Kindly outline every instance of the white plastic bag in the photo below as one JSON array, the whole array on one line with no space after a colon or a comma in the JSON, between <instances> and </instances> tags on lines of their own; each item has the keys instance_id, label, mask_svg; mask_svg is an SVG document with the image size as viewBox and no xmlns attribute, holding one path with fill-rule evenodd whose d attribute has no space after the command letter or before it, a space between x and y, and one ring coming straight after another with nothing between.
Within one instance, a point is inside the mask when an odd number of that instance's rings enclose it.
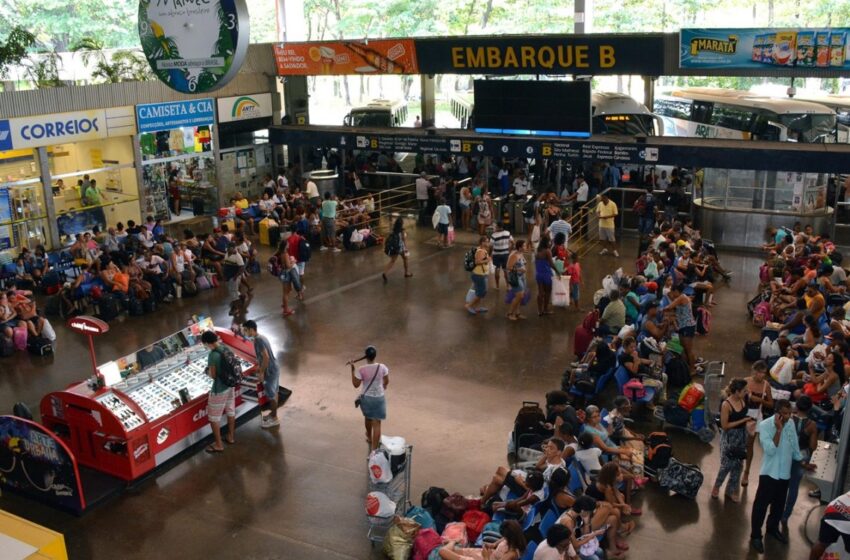
<instances>
[{"instance_id":1,"label":"white plastic bag","mask_svg":"<svg viewBox=\"0 0 850 560\"><path fill-rule=\"evenodd\" d=\"M612 275L608 275L603 278L602 285L603 291L604 289L607 296L610 292L619 289L616 281Z\"/></svg>"},{"instance_id":2,"label":"white plastic bag","mask_svg":"<svg viewBox=\"0 0 850 560\"><path fill-rule=\"evenodd\" d=\"M432 225L433 229L437 229L440 220L440 216L439 212L435 211L432 216Z\"/></svg>"},{"instance_id":3,"label":"white plastic bag","mask_svg":"<svg viewBox=\"0 0 850 560\"><path fill-rule=\"evenodd\" d=\"M388 451L391 456L401 455L405 454L406 442L405 438L398 436L390 436L382 435L380 441L382 447Z\"/></svg>"},{"instance_id":4,"label":"white plastic bag","mask_svg":"<svg viewBox=\"0 0 850 560\"><path fill-rule=\"evenodd\" d=\"M475 290L474 288L470 288L467 293L466 295L465 302L466 304L470 304L475 300L476 296Z\"/></svg>"},{"instance_id":5,"label":"white plastic bag","mask_svg":"<svg viewBox=\"0 0 850 560\"><path fill-rule=\"evenodd\" d=\"M540 226L535 224L532 230L531 241L531 243L535 249L540 239Z\"/></svg>"},{"instance_id":6,"label":"white plastic bag","mask_svg":"<svg viewBox=\"0 0 850 560\"><path fill-rule=\"evenodd\" d=\"M780 357L770 370L770 374L773 379L782 385L786 385L790 383L793 377L795 363L793 359L786 357Z\"/></svg>"},{"instance_id":7,"label":"white plastic bag","mask_svg":"<svg viewBox=\"0 0 850 560\"><path fill-rule=\"evenodd\" d=\"M771 348L771 341L768 337L764 337L761 343L760 351L760 355L761 359L766 359L770 356Z\"/></svg>"},{"instance_id":8,"label":"white plastic bag","mask_svg":"<svg viewBox=\"0 0 850 560\"><path fill-rule=\"evenodd\" d=\"M568 281L563 278L552 277L552 283L551 302L554 307L569 307L569 296Z\"/></svg>"},{"instance_id":9,"label":"white plastic bag","mask_svg":"<svg viewBox=\"0 0 850 560\"><path fill-rule=\"evenodd\" d=\"M396 508L396 503L391 500L382 492L371 492L367 495L365 504L367 515L374 517L382 517L387 518L394 515Z\"/></svg>"},{"instance_id":10,"label":"white plastic bag","mask_svg":"<svg viewBox=\"0 0 850 560\"><path fill-rule=\"evenodd\" d=\"M370 453L368 464L370 477L373 483L386 483L392 480L391 463L390 465L389 454L386 450L380 449L376 449Z\"/></svg>"},{"instance_id":11,"label":"white plastic bag","mask_svg":"<svg viewBox=\"0 0 850 560\"><path fill-rule=\"evenodd\" d=\"M781 356L781 349L778 340L774 340L771 344L770 350L768 358L777 357Z\"/></svg>"}]
</instances>

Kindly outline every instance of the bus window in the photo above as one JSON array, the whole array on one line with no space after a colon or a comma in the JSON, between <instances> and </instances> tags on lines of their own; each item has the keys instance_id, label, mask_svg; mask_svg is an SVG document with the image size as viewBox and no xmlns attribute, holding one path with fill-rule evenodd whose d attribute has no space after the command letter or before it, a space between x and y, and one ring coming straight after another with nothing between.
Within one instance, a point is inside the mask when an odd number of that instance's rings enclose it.
<instances>
[{"instance_id":1,"label":"bus window","mask_svg":"<svg viewBox=\"0 0 850 560\"><path fill-rule=\"evenodd\" d=\"M695 101L693 103L692 116L690 120L697 123L708 124L711 122L711 117L713 106L713 102Z\"/></svg>"},{"instance_id":2,"label":"bus window","mask_svg":"<svg viewBox=\"0 0 850 560\"><path fill-rule=\"evenodd\" d=\"M691 109L692 103L689 101L664 98L657 98L654 103L654 109L656 114L663 116L687 120L690 120L691 116Z\"/></svg>"},{"instance_id":3,"label":"bus window","mask_svg":"<svg viewBox=\"0 0 850 560\"><path fill-rule=\"evenodd\" d=\"M732 106L725 105L717 103L714 107L711 115L710 124L721 127L743 131L749 131L753 115L752 111Z\"/></svg>"}]
</instances>

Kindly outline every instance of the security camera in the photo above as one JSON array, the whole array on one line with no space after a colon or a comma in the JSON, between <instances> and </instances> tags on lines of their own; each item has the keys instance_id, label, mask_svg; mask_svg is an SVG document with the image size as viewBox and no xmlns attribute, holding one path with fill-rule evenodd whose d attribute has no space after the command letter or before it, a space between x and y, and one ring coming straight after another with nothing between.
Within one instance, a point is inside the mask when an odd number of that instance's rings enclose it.
<instances>
[{"instance_id":1,"label":"security camera","mask_svg":"<svg viewBox=\"0 0 850 560\"><path fill-rule=\"evenodd\" d=\"M787 95L789 98L793 98L796 94L796 89L794 86L790 86L787 90Z\"/></svg>"}]
</instances>

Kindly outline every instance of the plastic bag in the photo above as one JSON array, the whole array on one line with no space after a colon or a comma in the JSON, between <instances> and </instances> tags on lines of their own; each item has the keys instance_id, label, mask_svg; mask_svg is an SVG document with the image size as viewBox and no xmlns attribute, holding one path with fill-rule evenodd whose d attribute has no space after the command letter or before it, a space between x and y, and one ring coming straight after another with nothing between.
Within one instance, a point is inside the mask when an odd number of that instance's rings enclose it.
<instances>
[{"instance_id":1,"label":"plastic bag","mask_svg":"<svg viewBox=\"0 0 850 560\"><path fill-rule=\"evenodd\" d=\"M470 304L474 301L476 297L475 290L474 288L470 288L467 293L465 298L465 302L466 304Z\"/></svg>"},{"instance_id":2,"label":"plastic bag","mask_svg":"<svg viewBox=\"0 0 850 560\"><path fill-rule=\"evenodd\" d=\"M393 525L387 532L384 538L383 547L383 551L387 557L393 560L409 560L413 546L413 540L419 530L419 525L416 521L406 518L396 518Z\"/></svg>"},{"instance_id":3,"label":"plastic bag","mask_svg":"<svg viewBox=\"0 0 850 560\"><path fill-rule=\"evenodd\" d=\"M608 275L603 278L602 287L606 295L613 291L618 289L618 285L615 279L612 275Z\"/></svg>"},{"instance_id":4,"label":"plastic bag","mask_svg":"<svg viewBox=\"0 0 850 560\"><path fill-rule=\"evenodd\" d=\"M554 307L569 307L569 290L567 285L568 281L566 281L562 278L552 277L552 283L551 302Z\"/></svg>"},{"instance_id":5,"label":"plastic bag","mask_svg":"<svg viewBox=\"0 0 850 560\"><path fill-rule=\"evenodd\" d=\"M761 359L767 359L770 355L771 349L771 345L772 341L768 337L764 337L761 343L761 347L760 354Z\"/></svg>"},{"instance_id":6,"label":"plastic bag","mask_svg":"<svg viewBox=\"0 0 850 560\"><path fill-rule=\"evenodd\" d=\"M540 226L535 224L532 230L531 241L531 242L534 247L536 247L540 239L541 234L540 231Z\"/></svg>"},{"instance_id":7,"label":"plastic bag","mask_svg":"<svg viewBox=\"0 0 850 560\"><path fill-rule=\"evenodd\" d=\"M367 515L374 517L382 517L386 518L394 515L396 508L396 503L389 499L387 495L382 492L371 492L367 495L365 504Z\"/></svg>"},{"instance_id":8,"label":"plastic bag","mask_svg":"<svg viewBox=\"0 0 850 560\"><path fill-rule=\"evenodd\" d=\"M432 216L432 225L433 229L437 229L440 220L440 216L439 212L435 211Z\"/></svg>"},{"instance_id":9,"label":"plastic bag","mask_svg":"<svg viewBox=\"0 0 850 560\"><path fill-rule=\"evenodd\" d=\"M780 357L770 370L770 374L773 379L782 385L786 385L790 383L793 377L795 363L793 359L786 357Z\"/></svg>"},{"instance_id":10,"label":"plastic bag","mask_svg":"<svg viewBox=\"0 0 850 560\"><path fill-rule=\"evenodd\" d=\"M368 464L370 477L373 483L386 483L392 480L391 464L389 458L389 452L382 449L376 449L370 453Z\"/></svg>"},{"instance_id":11,"label":"plastic bag","mask_svg":"<svg viewBox=\"0 0 850 560\"><path fill-rule=\"evenodd\" d=\"M468 545L468 540L466 524L462 522L454 522L446 524L441 536L444 543L451 541L455 541L459 546L464 547Z\"/></svg>"},{"instance_id":12,"label":"plastic bag","mask_svg":"<svg viewBox=\"0 0 850 560\"><path fill-rule=\"evenodd\" d=\"M450 225L448 228L447 237L447 242L448 244L452 244L455 240L455 232L454 227Z\"/></svg>"}]
</instances>

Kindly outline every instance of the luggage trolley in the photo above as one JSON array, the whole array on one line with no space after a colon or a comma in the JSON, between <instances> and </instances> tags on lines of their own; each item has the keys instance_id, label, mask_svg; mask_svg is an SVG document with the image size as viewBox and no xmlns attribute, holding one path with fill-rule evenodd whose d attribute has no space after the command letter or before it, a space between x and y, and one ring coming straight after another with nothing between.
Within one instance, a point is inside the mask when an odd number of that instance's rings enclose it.
<instances>
[{"instance_id":1,"label":"luggage trolley","mask_svg":"<svg viewBox=\"0 0 850 560\"><path fill-rule=\"evenodd\" d=\"M719 361L706 362L705 373L702 383L705 391L703 406L694 410L687 425L682 425L671 423L665 418L663 407L659 406L655 408L654 415L656 419L660 421L663 430L671 428L697 435L703 443L711 443L719 429L719 411L722 400L720 396L722 388L722 384L725 373L725 362Z\"/></svg>"},{"instance_id":2,"label":"luggage trolley","mask_svg":"<svg viewBox=\"0 0 850 560\"><path fill-rule=\"evenodd\" d=\"M396 509L393 515L387 517L367 516L369 527L367 536L373 545L382 542L387 532L392 525L396 516L403 516L412 506L410 499L412 464L412 445L406 445L403 462L391 480L386 483L373 483L370 476L368 480L368 492L382 492L391 500L396 503ZM367 473L368 471L368 458L367 460Z\"/></svg>"}]
</instances>

